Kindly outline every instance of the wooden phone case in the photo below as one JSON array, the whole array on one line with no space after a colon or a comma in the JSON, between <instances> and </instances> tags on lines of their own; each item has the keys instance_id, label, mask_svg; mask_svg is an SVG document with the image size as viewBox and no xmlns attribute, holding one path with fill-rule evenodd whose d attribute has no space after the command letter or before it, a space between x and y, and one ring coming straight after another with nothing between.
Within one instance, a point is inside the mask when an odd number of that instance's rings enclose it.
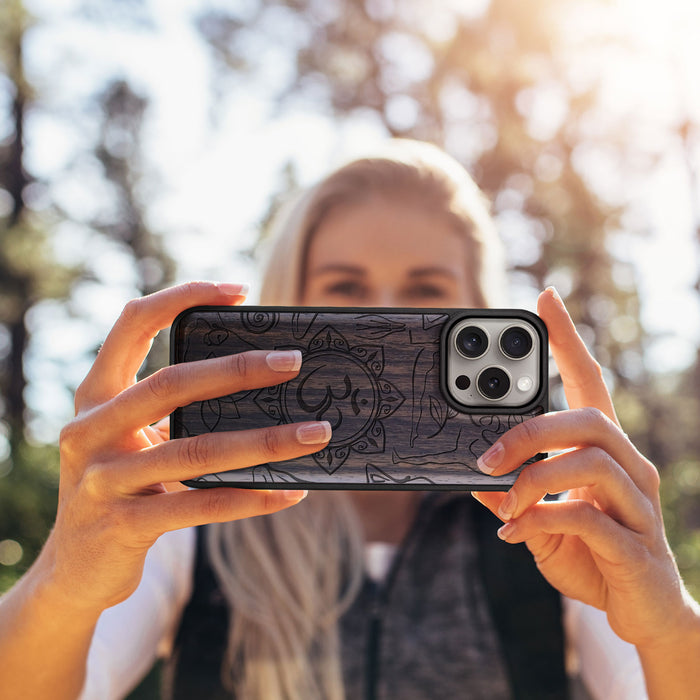
<instances>
[{"instance_id":1,"label":"wooden phone case","mask_svg":"<svg viewBox=\"0 0 700 700\"><path fill-rule=\"evenodd\" d=\"M238 430L312 420L329 420L333 427L333 438L324 450L296 459L210 474L183 483L196 487L228 486L263 488L504 490L514 482L518 472L493 478L478 471L475 460L511 426L548 409L546 327L536 315L521 310L443 309L365 309L245 306L241 307L194 307L178 316L171 330L171 363L186 362L256 349L273 350L300 349L303 359L300 374L289 382L203 401L177 409L171 417L171 438L182 438L214 431ZM495 408L475 412L455 402L445 390L445 340L448 329L460 319L477 316L527 320L540 336L540 387L534 401L520 410Z\"/></svg>"}]
</instances>

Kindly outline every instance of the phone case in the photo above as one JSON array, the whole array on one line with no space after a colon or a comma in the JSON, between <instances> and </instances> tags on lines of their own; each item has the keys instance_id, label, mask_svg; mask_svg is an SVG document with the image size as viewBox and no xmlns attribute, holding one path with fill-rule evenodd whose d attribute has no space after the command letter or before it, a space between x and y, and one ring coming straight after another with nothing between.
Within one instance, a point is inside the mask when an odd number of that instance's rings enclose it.
<instances>
[{"instance_id":1,"label":"phone case","mask_svg":"<svg viewBox=\"0 0 700 700\"><path fill-rule=\"evenodd\" d=\"M171 331L171 363L186 362L256 349L300 349L303 359L300 374L289 382L194 403L176 410L171 417L171 437L181 438L213 431L239 430L310 420L329 420L334 429L330 444L321 451L300 458L206 475L183 483L196 487L227 486L267 488L503 490L513 484L518 471L495 478L481 473L475 459L513 425L548 410L546 328L536 315L521 310L430 309L360 309L244 306L240 307L198 307L185 311L176 319ZM498 409L478 412L467 410L445 392L444 347L447 329L468 315L527 319L540 335L540 388L535 400L519 411Z\"/></svg>"}]
</instances>

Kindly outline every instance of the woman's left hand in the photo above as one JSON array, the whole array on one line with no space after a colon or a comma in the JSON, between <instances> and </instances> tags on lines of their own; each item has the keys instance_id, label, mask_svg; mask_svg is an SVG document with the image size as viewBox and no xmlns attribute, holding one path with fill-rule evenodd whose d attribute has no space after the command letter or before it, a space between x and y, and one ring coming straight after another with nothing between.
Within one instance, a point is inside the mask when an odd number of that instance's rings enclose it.
<instances>
[{"instance_id":1,"label":"woman's left hand","mask_svg":"<svg viewBox=\"0 0 700 700\"><path fill-rule=\"evenodd\" d=\"M479 461L483 472L496 475L512 471L538 452L560 452L526 467L508 493L483 492L474 495L505 522L498 535L509 543L525 542L546 579L563 594L605 610L612 628L622 638L642 648L675 643L699 624L694 605L683 585L665 535L659 496L659 476L655 466L638 451L620 427L599 365L587 351L557 293L551 288L539 295L538 311L548 328L552 353L560 372L570 409L534 417L508 431ZM559 501L540 502L544 495L567 492Z\"/></svg>"}]
</instances>

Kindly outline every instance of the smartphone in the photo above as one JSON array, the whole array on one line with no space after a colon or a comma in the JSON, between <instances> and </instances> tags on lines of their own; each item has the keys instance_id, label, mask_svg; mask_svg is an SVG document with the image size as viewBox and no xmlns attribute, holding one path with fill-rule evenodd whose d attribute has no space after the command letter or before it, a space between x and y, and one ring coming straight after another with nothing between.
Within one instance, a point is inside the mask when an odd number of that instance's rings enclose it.
<instances>
[{"instance_id":1,"label":"smartphone","mask_svg":"<svg viewBox=\"0 0 700 700\"><path fill-rule=\"evenodd\" d=\"M311 420L329 420L334 430L329 444L321 451L295 459L205 475L183 483L195 487L222 486L264 488L407 490L507 490L519 472L493 477L479 471L475 461L511 426L548 410L548 347L546 327L539 317L525 310L453 309L339 308L241 306L237 307L194 307L180 314L171 328L171 364L254 350L301 350L303 359L299 376L283 384L224 396L178 408L171 416L171 438L182 438L214 431L240 430Z\"/></svg>"}]
</instances>

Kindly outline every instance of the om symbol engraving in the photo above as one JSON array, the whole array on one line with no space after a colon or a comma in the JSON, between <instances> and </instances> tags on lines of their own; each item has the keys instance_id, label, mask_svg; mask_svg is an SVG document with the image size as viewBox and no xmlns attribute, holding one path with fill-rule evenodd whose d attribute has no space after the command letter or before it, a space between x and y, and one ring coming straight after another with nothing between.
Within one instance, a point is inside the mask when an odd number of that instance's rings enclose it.
<instances>
[{"instance_id":1,"label":"om symbol engraving","mask_svg":"<svg viewBox=\"0 0 700 700\"><path fill-rule=\"evenodd\" d=\"M362 364L350 355L330 352L315 354L305 361L301 375L286 384L283 390L283 409L290 422L309 420L328 420L333 428L333 445L342 445L350 443L363 433L376 414L377 396L374 387L375 380Z\"/></svg>"},{"instance_id":2,"label":"om symbol engraving","mask_svg":"<svg viewBox=\"0 0 700 700\"><path fill-rule=\"evenodd\" d=\"M329 474L340 468L351 453L372 454L384 451L385 439L383 419L393 414L403 403L404 397L392 383L381 377L384 367L383 347L371 345L350 347L343 335L330 326L325 326L315 334L304 351L304 358L300 374L288 382L260 390L254 401L262 411L282 423L289 423L313 420L329 420L333 433L329 446L311 456L315 462Z\"/></svg>"}]
</instances>

